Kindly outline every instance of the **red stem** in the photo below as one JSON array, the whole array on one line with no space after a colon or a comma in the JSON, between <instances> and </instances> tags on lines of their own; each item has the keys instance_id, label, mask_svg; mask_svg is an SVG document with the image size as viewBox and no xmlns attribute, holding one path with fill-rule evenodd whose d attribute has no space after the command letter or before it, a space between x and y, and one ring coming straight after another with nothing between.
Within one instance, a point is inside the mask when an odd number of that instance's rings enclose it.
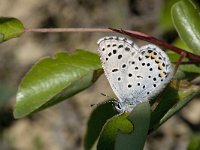
<instances>
[{"instance_id":1,"label":"red stem","mask_svg":"<svg viewBox=\"0 0 200 150\"><path fill-rule=\"evenodd\" d=\"M183 54L193 62L196 63L200 63L200 56L193 54L182 49L169 44L164 41L158 39L154 37L140 32L127 30L122 30L110 28L106 29L107 28L55 28L57 29L53 28L36 28L34 29L25 29L25 32L37 32L41 33L58 32L116 32L128 35L128 36L143 40L157 45L164 48L173 50L175 52L181 55Z\"/></svg>"},{"instance_id":2,"label":"red stem","mask_svg":"<svg viewBox=\"0 0 200 150\"><path fill-rule=\"evenodd\" d=\"M47 32L50 33L65 32L113 32L112 30L104 28L36 28L28 29L29 28L25 29L25 32L32 32L47 33Z\"/></svg>"},{"instance_id":3,"label":"red stem","mask_svg":"<svg viewBox=\"0 0 200 150\"><path fill-rule=\"evenodd\" d=\"M117 29L109 28L110 29L113 31L123 34L125 34L131 37L135 37L135 38L143 40L157 45L164 48L173 50L175 52L181 55L185 54L184 55L184 56L192 60L192 61L199 62L200 64L200 56L194 54L186 51L182 49L169 44L164 41L158 39L154 37L140 32L134 31L123 30L121 29L122 30Z\"/></svg>"}]
</instances>

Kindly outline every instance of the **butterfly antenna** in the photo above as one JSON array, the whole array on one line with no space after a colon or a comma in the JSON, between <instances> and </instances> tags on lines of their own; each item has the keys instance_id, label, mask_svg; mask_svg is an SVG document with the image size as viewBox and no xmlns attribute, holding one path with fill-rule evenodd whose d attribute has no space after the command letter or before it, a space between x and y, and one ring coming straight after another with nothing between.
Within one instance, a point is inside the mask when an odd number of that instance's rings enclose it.
<instances>
[{"instance_id":1,"label":"butterfly antenna","mask_svg":"<svg viewBox=\"0 0 200 150\"><path fill-rule=\"evenodd\" d=\"M109 96L103 93L100 93L101 95L106 97L110 99L114 99L117 100L117 99Z\"/></svg>"},{"instance_id":2,"label":"butterfly antenna","mask_svg":"<svg viewBox=\"0 0 200 150\"><path fill-rule=\"evenodd\" d=\"M91 104L90 107L93 107L97 105L98 104Z\"/></svg>"},{"instance_id":3,"label":"butterfly antenna","mask_svg":"<svg viewBox=\"0 0 200 150\"><path fill-rule=\"evenodd\" d=\"M101 95L107 97L109 99L113 99L117 100L117 99L109 96L103 93L100 93ZM89 106L93 107L99 104L92 104ZM104 102L107 103L107 102L108 101Z\"/></svg>"},{"instance_id":4,"label":"butterfly antenna","mask_svg":"<svg viewBox=\"0 0 200 150\"><path fill-rule=\"evenodd\" d=\"M95 104L91 104L90 107L98 106L100 104L105 104L111 102L116 103L111 105L113 105L113 107L117 105L118 105L117 99L109 96L103 93L100 93L101 95L106 97L110 99L114 99L115 100L103 101L105 102Z\"/></svg>"}]
</instances>

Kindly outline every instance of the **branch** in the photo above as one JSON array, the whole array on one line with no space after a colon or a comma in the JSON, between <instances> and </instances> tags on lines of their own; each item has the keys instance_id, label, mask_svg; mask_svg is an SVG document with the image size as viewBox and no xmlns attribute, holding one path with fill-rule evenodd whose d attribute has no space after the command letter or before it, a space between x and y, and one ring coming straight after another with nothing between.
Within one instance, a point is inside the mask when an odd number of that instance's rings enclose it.
<instances>
[{"instance_id":1,"label":"branch","mask_svg":"<svg viewBox=\"0 0 200 150\"><path fill-rule=\"evenodd\" d=\"M25 29L25 32L33 32L46 33L50 33L55 32L53 33L62 32L80 32L78 33L83 32L115 32L109 29L103 28L33 28L31 29Z\"/></svg>"},{"instance_id":2,"label":"branch","mask_svg":"<svg viewBox=\"0 0 200 150\"><path fill-rule=\"evenodd\" d=\"M117 29L109 28L110 29L113 31L123 34L125 34L131 37L132 37L146 41L154 44L167 49L170 49L175 52L181 55L185 54L184 55L184 56L195 62L199 62L200 64L200 56L194 54L186 51L182 49L169 44L164 41L158 39L152 36L139 32L135 31L124 30L120 29L122 30Z\"/></svg>"},{"instance_id":3,"label":"branch","mask_svg":"<svg viewBox=\"0 0 200 150\"><path fill-rule=\"evenodd\" d=\"M25 29L25 32L32 32L45 33L49 33L66 32L79 32L77 33L84 32L117 32L119 33L128 35L128 36L143 40L154 44L167 49L170 49L175 52L181 55L183 54L192 61L190 62L193 63L200 63L200 56L193 54L182 49L169 44L164 41L158 39L154 37L140 32L128 30L122 30L110 28L106 29L107 28L35 28L31 29Z\"/></svg>"}]
</instances>

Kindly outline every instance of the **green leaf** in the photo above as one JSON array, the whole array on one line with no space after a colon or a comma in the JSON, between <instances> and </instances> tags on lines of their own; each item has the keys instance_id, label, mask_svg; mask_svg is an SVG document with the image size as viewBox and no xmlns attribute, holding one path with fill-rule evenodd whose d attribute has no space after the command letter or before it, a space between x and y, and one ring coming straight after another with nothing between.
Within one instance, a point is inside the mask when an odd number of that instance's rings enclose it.
<instances>
[{"instance_id":1,"label":"green leaf","mask_svg":"<svg viewBox=\"0 0 200 150\"><path fill-rule=\"evenodd\" d=\"M191 80L189 79L193 80L195 77L199 76L200 72L200 66L197 64L188 64L182 65L183 64L179 65L179 67L175 77L177 78L175 79L184 79ZM189 48L187 46L180 38L178 38L174 41L173 45L174 45L180 48L187 50L188 52L192 52L193 51ZM169 56L171 61L173 62L177 62L180 57L180 55L171 51L167 51L168 55ZM189 59L185 58L181 61L184 62L189 62Z\"/></svg>"},{"instance_id":2,"label":"green leaf","mask_svg":"<svg viewBox=\"0 0 200 150\"><path fill-rule=\"evenodd\" d=\"M151 113L151 111L150 106L148 102L143 102L135 107L128 117L127 117L129 121L131 121L134 126L134 128L133 132L129 133L130 134L124 133L121 129L120 134L119 132L116 139L115 148L117 150L142 150L144 146L148 132L149 128Z\"/></svg>"},{"instance_id":3,"label":"green leaf","mask_svg":"<svg viewBox=\"0 0 200 150\"><path fill-rule=\"evenodd\" d=\"M195 90L197 91L192 90L188 92L181 92L180 90L179 94L179 98L180 96L179 102L166 113L164 117L160 120L159 124L155 127L155 129L157 128L165 122L170 118L184 107L195 98L198 97L200 97L200 90Z\"/></svg>"},{"instance_id":4,"label":"green leaf","mask_svg":"<svg viewBox=\"0 0 200 150\"><path fill-rule=\"evenodd\" d=\"M14 113L15 118L19 118L27 115L35 111L41 110L45 108L55 104L85 89L94 83L101 74L102 72L97 71L102 68L101 67L99 56L93 53L81 50L77 50L74 54L70 55L64 52L59 53L53 58L47 57L40 60L35 64L25 76L21 82L17 93L16 104L15 108Z\"/></svg>"},{"instance_id":5,"label":"green leaf","mask_svg":"<svg viewBox=\"0 0 200 150\"><path fill-rule=\"evenodd\" d=\"M120 130L124 132L125 133L129 133L133 130L133 126L129 120L127 119L128 113L124 113L117 116L115 116L107 121L103 128L102 132L101 132L97 146L97 150L114 150L115 142L117 134L118 131Z\"/></svg>"},{"instance_id":6,"label":"green leaf","mask_svg":"<svg viewBox=\"0 0 200 150\"><path fill-rule=\"evenodd\" d=\"M179 65L179 70L183 72L188 73L191 75L192 74L200 74L200 66L193 64L187 64L183 65ZM177 54L177 53L170 51L167 52L167 53L172 63L173 62L177 62L178 58L179 60L180 55ZM186 62L190 61L188 60L190 59L185 58L181 61Z\"/></svg>"},{"instance_id":7,"label":"green leaf","mask_svg":"<svg viewBox=\"0 0 200 150\"><path fill-rule=\"evenodd\" d=\"M22 23L22 22L15 18L0 17L0 42L2 42L10 39L19 36L24 33L24 27Z\"/></svg>"},{"instance_id":8,"label":"green leaf","mask_svg":"<svg viewBox=\"0 0 200 150\"><path fill-rule=\"evenodd\" d=\"M182 39L178 37L173 43L174 46L175 44L175 46L185 50L189 52L191 52L193 51L189 48L188 47L186 44L186 42L185 44L183 40L180 40Z\"/></svg>"},{"instance_id":9,"label":"green leaf","mask_svg":"<svg viewBox=\"0 0 200 150\"><path fill-rule=\"evenodd\" d=\"M200 135L193 135L193 137L192 137L187 149L188 150L199 150L200 148Z\"/></svg>"},{"instance_id":10,"label":"green leaf","mask_svg":"<svg viewBox=\"0 0 200 150\"><path fill-rule=\"evenodd\" d=\"M174 25L179 34L179 35L181 38L194 53L199 54L200 54L200 25L199 21L200 19L199 12L200 12L198 7L196 6L194 1L184 0L182 0L174 4L171 10L171 13Z\"/></svg>"},{"instance_id":11,"label":"green leaf","mask_svg":"<svg viewBox=\"0 0 200 150\"><path fill-rule=\"evenodd\" d=\"M131 113L124 113L120 115L114 117L107 121L107 123L105 124L100 136L97 146L97 149L100 150L104 149L105 150L114 150L112 149L119 150L125 150L123 149L130 150L141 150L143 147L145 142L149 127L150 119L150 106L148 102L144 102L136 106ZM134 129L133 131L133 127L134 125Z\"/></svg>"},{"instance_id":12,"label":"green leaf","mask_svg":"<svg viewBox=\"0 0 200 150\"><path fill-rule=\"evenodd\" d=\"M97 140L102 129L107 120L114 116L118 114L118 112L114 107L115 104L113 100L110 100L105 102L101 104L100 104L95 108L91 114L88 122L86 135L84 141L84 146L85 150L90 150L94 145Z\"/></svg>"},{"instance_id":13,"label":"green leaf","mask_svg":"<svg viewBox=\"0 0 200 150\"><path fill-rule=\"evenodd\" d=\"M171 8L175 2L176 4L176 2L180 0L165 0L161 9L160 18L160 24L163 30L168 31L174 29L173 23L171 17L171 13L170 15Z\"/></svg>"},{"instance_id":14,"label":"green leaf","mask_svg":"<svg viewBox=\"0 0 200 150\"><path fill-rule=\"evenodd\" d=\"M179 101L179 97L178 92L175 88L168 86L163 93L164 94L160 96L160 101L159 103L153 112L152 111L151 118L150 129L151 131L154 130L154 126L158 126L156 125L160 123L159 122L163 117L169 110L170 109Z\"/></svg>"}]
</instances>

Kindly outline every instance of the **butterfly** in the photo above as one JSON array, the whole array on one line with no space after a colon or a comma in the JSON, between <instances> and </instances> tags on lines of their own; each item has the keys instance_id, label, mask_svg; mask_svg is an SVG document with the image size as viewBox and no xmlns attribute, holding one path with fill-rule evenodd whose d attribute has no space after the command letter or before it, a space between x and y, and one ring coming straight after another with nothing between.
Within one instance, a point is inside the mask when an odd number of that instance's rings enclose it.
<instances>
[{"instance_id":1,"label":"butterfly","mask_svg":"<svg viewBox=\"0 0 200 150\"><path fill-rule=\"evenodd\" d=\"M97 45L98 43L98 50L104 71L107 78L110 84L110 85L118 99L118 104L116 107L117 110L121 112L130 112L138 104L149 100L163 89L171 79L173 75L172 76L173 69L169 59L165 52L155 45L151 44L146 45L139 48L134 42L126 38L122 37L111 36L109 37L104 37L98 40Z\"/></svg>"}]
</instances>

